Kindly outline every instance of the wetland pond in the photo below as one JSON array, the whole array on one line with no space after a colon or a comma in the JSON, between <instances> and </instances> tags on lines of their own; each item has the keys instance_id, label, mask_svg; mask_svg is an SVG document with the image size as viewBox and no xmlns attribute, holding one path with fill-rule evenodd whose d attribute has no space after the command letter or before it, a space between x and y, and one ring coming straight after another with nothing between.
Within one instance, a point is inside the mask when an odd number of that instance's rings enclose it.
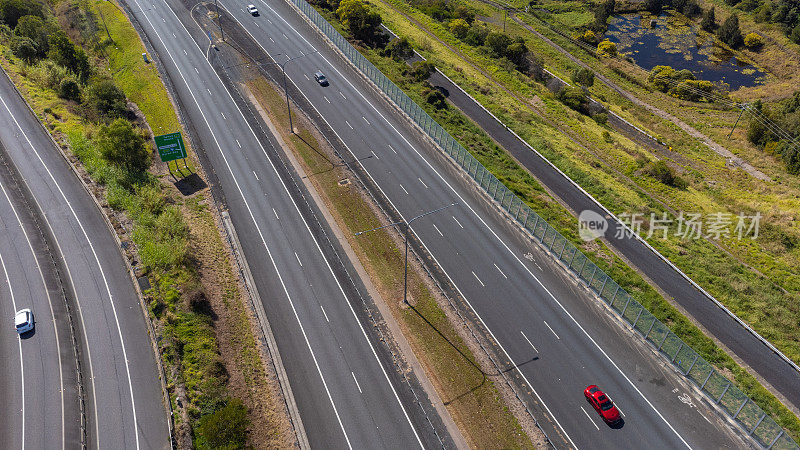
<instances>
[{"instance_id":1,"label":"wetland pond","mask_svg":"<svg viewBox=\"0 0 800 450\"><path fill-rule=\"evenodd\" d=\"M649 71L657 65L668 65L677 70L687 69L693 72L698 79L707 80L716 84L727 83L732 91L744 87L751 87L764 83L767 73L751 64L740 60L728 50L715 44L714 36L700 29L696 23L680 15L670 12L665 12L658 16L638 13L613 16L609 19L607 37L617 45L619 53L630 57L641 67ZM656 25L651 27L652 20Z\"/></svg>"}]
</instances>

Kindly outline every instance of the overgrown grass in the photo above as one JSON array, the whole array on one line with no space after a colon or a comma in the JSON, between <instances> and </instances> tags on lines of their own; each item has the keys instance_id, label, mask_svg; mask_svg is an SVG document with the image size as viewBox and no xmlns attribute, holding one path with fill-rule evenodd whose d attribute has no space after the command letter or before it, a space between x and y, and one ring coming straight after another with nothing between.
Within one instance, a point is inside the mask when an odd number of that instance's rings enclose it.
<instances>
[{"instance_id":1,"label":"overgrown grass","mask_svg":"<svg viewBox=\"0 0 800 450\"><path fill-rule=\"evenodd\" d=\"M687 343L718 368L733 375L733 381L760 406L769 413L797 439L800 435L800 420L699 329L662 297L637 273L626 265L603 245L589 247L579 239L572 215L549 197L538 183L489 138L486 134L453 108L436 109L425 103L422 93L426 86L411 81L402 74L406 65L381 56L374 49L360 48L362 53L411 97L497 177L546 219L552 226L577 245L597 264ZM497 88L476 89L476 81L486 78L462 62L450 50L426 36L419 27L378 2L377 6L394 31L414 42L416 47L497 115L570 176L613 211L659 212L664 208L641 192L633 190L590 162L584 161L586 153L569 145L559 148L564 139L550 139L550 134L533 118L522 119L509 110L526 109ZM776 285L730 260L728 256L704 241L660 241L652 243L664 254L690 274L695 280L732 306L734 311L794 357L800 360L800 350L796 348L794 330L788 318L800 316L796 303L791 302ZM484 69L516 91L519 86L524 94L538 88L520 82L513 74L504 73L481 55L475 55L474 60L486 65ZM422 23L429 24L431 20L392 0L393 5L412 15ZM646 187L662 194L669 189L651 181ZM332 14L320 10L341 32L345 33ZM704 211L716 211L718 204L703 205ZM691 190L685 197L697 197L703 191ZM626 155L632 168L631 173L637 167L631 155ZM437 33L448 33L443 27L432 24ZM766 308L781 312L763 314ZM593 121L586 120L591 129L597 126ZM566 118L572 113L561 111Z\"/></svg>"},{"instance_id":2,"label":"overgrown grass","mask_svg":"<svg viewBox=\"0 0 800 450\"><path fill-rule=\"evenodd\" d=\"M220 353L214 311L209 307L196 261L189 257L190 251L199 258L198 246L215 247L215 253L202 255L212 261L211 268L223 274L216 280L224 287L222 298L229 313L241 321L236 331L237 368L246 366L248 381L264 383L265 375L257 345L238 291L238 286L211 213L198 205L196 198L185 199L151 172L131 173L112 164L102 157L94 140L101 125L84 116L79 105L60 99L52 89L45 86L35 67L27 66L12 55L8 48L0 44L1 62L36 113L57 139L77 157L94 182L101 187L101 195L112 209L123 212L133 225L130 235L141 263L141 272L149 278L152 288L145 292L148 309L161 339L159 345L167 371L167 388L175 409L178 384L185 388L185 400L191 427L196 426L199 417L213 413L227 404L230 394L227 388L228 374ZM141 58L144 48L135 30L120 9L112 2L91 0L87 2L76 1L74 6L101 13L113 41L109 39L102 24L95 38L80 42L92 56L96 72L110 76L130 100L136 103L151 130L155 135L182 130L177 115L153 64L145 64ZM181 423L181 415L174 415L175 424ZM244 436L244 429L236 431Z\"/></svg>"},{"instance_id":3,"label":"overgrown grass","mask_svg":"<svg viewBox=\"0 0 800 450\"><path fill-rule=\"evenodd\" d=\"M418 273L414 271L409 272L409 292L414 309L401 307L403 254L386 231L379 231L352 238L354 232L378 226L382 224L355 185L339 185L339 180L350 175L340 167L334 167L330 159L319 152L320 144L309 130L301 125L296 136L284 136L299 155L312 181L329 205L335 217L375 283L384 295L393 314L399 321L416 354L424 364L440 395L454 419L472 446L476 448L510 448L529 447L531 443L514 416L508 409L494 384L495 376L487 376L480 370L470 349L460 337ZM250 88L281 131L287 129L288 124L282 96L262 79L250 82Z\"/></svg>"}]
</instances>

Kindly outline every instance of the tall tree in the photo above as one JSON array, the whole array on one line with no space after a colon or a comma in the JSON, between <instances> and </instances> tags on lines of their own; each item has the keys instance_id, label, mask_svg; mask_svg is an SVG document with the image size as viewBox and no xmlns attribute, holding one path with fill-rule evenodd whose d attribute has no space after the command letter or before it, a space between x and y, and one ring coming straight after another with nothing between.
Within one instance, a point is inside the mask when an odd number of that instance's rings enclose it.
<instances>
[{"instance_id":1,"label":"tall tree","mask_svg":"<svg viewBox=\"0 0 800 450\"><path fill-rule=\"evenodd\" d=\"M717 37L723 42L733 48L740 47L743 43L743 38L740 30L738 16L735 14L731 14L717 31Z\"/></svg>"},{"instance_id":2,"label":"tall tree","mask_svg":"<svg viewBox=\"0 0 800 450\"><path fill-rule=\"evenodd\" d=\"M708 32L713 32L716 28L715 8L713 6L704 13L701 23L701 28Z\"/></svg>"}]
</instances>

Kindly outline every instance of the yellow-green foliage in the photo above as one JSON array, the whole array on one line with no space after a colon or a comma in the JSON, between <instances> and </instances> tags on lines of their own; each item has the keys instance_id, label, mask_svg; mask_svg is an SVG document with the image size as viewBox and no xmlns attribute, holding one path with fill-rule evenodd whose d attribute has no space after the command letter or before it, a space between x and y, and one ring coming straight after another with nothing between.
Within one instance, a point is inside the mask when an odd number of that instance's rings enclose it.
<instances>
[{"instance_id":1,"label":"yellow-green foliage","mask_svg":"<svg viewBox=\"0 0 800 450\"><path fill-rule=\"evenodd\" d=\"M598 56L605 57L614 57L618 55L616 44L607 39L605 39L598 44L597 51Z\"/></svg>"},{"instance_id":2,"label":"yellow-green foliage","mask_svg":"<svg viewBox=\"0 0 800 450\"><path fill-rule=\"evenodd\" d=\"M763 39L758 33L752 32L747 34L744 40L744 45L750 49L757 49L763 46Z\"/></svg>"}]
</instances>

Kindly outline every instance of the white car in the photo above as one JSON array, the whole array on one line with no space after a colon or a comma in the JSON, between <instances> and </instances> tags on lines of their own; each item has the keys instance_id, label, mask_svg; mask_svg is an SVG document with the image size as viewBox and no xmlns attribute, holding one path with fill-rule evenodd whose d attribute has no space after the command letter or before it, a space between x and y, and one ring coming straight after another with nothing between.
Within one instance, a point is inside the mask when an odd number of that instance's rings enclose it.
<instances>
[{"instance_id":1,"label":"white car","mask_svg":"<svg viewBox=\"0 0 800 450\"><path fill-rule=\"evenodd\" d=\"M15 315L15 323L16 331L20 334L25 333L34 329L34 319L33 314L30 309L25 309L18 311Z\"/></svg>"},{"instance_id":2,"label":"white car","mask_svg":"<svg viewBox=\"0 0 800 450\"><path fill-rule=\"evenodd\" d=\"M259 16L259 13L257 9L253 4L249 4L247 7L247 11L253 16Z\"/></svg>"}]
</instances>

